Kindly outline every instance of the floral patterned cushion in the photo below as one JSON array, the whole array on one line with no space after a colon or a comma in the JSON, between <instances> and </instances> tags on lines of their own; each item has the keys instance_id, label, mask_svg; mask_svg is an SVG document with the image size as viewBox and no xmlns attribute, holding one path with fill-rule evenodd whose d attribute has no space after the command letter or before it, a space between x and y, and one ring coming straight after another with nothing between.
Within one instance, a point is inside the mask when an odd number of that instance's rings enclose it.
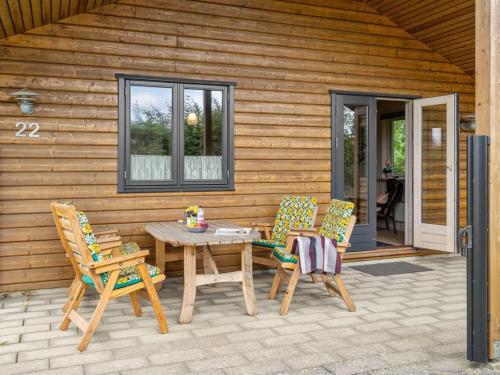
<instances>
[{"instance_id":1,"label":"floral patterned cushion","mask_svg":"<svg viewBox=\"0 0 500 375\"><path fill-rule=\"evenodd\" d=\"M81 211L77 211L77 218L78 222L83 234L85 241L94 261L99 261L103 259L103 255L100 253L101 251L100 247L94 234L91 226L85 213Z\"/></svg>"},{"instance_id":2,"label":"floral patterned cushion","mask_svg":"<svg viewBox=\"0 0 500 375\"><path fill-rule=\"evenodd\" d=\"M322 225L319 231L319 234L328 238L334 239L340 242L345 241L344 235L350 220L354 207L354 203L335 199L332 199L331 203L323 220Z\"/></svg>"},{"instance_id":3,"label":"floral patterned cushion","mask_svg":"<svg viewBox=\"0 0 500 375\"><path fill-rule=\"evenodd\" d=\"M114 289L118 289L123 288L143 281L138 271L136 266L129 266L121 269L119 275L117 282L115 285ZM160 269L149 264L145 264L150 276L153 277L158 275L161 273ZM94 285L93 280L84 274L82 280L87 284L93 287ZM106 284L108 275L106 275L106 280L103 280L104 284Z\"/></svg>"},{"instance_id":4,"label":"floral patterned cushion","mask_svg":"<svg viewBox=\"0 0 500 375\"><path fill-rule=\"evenodd\" d=\"M281 202L275 219L270 241L281 246L286 246L286 236L291 228L311 228L314 224L313 220L317 205L317 200L315 197L301 196L291 196L290 195L283 197Z\"/></svg>"}]
</instances>

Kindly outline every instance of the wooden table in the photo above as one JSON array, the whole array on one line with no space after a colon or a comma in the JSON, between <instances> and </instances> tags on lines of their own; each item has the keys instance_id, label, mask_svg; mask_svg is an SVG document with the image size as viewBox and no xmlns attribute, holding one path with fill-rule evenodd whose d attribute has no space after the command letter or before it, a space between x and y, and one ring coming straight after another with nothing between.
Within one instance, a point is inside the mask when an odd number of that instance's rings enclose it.
<instances>
[{"instance_id":1,"label":"wooden table","mask_svg":"<svg viewBox=\"0 0 500 375\"><path fill-rule=\"evenodd\" d=\"M216 220L208 221L209 227L205 233L189 233L184 224L176 222L169 222L153 223L146 225L145 230L156 239L156 266L164 272L165 264L165 244L169 243L173 246L184 246L184 285L182 305L178 321L182 324L189 323L192 318L197 286L226 282L241 282L247 311L249 315L257 315L257 307L253 283L252 262L252 241L261 237L259 233L254 230L248 235L219 236L214 234L217 228L239 228L239 226L229 222ZM222 245L227 244L241 244L241 271L219 273L210 246ZM203 250L203 258L204 274L196 275L196 257L197 247Z\"/></svg>"}]
</instances>

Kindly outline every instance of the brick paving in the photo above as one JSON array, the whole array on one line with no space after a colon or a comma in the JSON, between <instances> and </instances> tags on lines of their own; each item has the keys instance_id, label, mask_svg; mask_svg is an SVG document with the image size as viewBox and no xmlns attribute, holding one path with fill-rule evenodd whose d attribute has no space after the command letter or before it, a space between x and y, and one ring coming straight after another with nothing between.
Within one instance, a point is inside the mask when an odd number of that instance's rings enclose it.
<instances>
[{"instance_id":1,"label":"brick paving","mask_svg":"<svg viewBox=\"0 0 500 375\"><path fill-rule=\"evenodd\" d=\"M170 333L166 335L159 334L151 307L144 302L144 316L136 319L127 298L111 302L86 353L76 351L79 333L73 324L67 332L58 331L66 289L39 290L26 293L0 295L0 375L19 374L148 374L305 374L496 374L496 363L485 366L474 365L465 360L466 340L466 316L465 259L457 256L419 258L406 260L433 269L429 272L377 277L364 274L345 265L343 269L344 279L358 308L354 313L348 312L340 299L330 297L320 284L312 284L306 276L299 283L288 316L279 316L279 301L268 301L267 296L273 272L259 271L254 274L259 314L254 317L246 316L241 290L236 284L220 284L216 287L206 286L198 289L193 322L186 326L177 323L182 293L182 279L168 279L160 296L169 321ZM87 318L91 315L97 301L95 295L88 293L79 310Z\"/></svg>"}]
</instances>

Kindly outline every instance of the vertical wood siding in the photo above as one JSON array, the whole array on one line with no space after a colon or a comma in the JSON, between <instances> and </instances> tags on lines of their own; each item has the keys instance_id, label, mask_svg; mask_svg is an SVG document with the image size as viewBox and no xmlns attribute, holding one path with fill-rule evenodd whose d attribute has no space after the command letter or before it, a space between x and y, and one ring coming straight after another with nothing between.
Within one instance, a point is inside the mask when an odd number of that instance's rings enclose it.
<instances>
[{"instance_id":1,"label":"vertical wood siding","mask_svg":"<svg viewBox=\"0 0 500 375\"><path fill-rule=\"evenodd\" d=\"M73 199L87 213L96 230L117 227L127 240L137 241L143 247L153 249L153 240L144 233L144 223L179 219L185 206L198 203L206 207L206 217L230 219L241 222L271 219L283 193L314 194L320 202L319 221L324 213L330 197L331 170L330 107L330 89L431 96L460 92L462 112L474 112L474 88L472 78L364 4L345 0L244 1L216 0L195 1L125 0L85 14L81 14L0 41L0 291L67 285L72 273L57 237L50 213L49 201ZM117 72L157 76L236 81L235 116L235 192L117 194ZM23 86L41 94L36 113L24 119L8 93ZM20 120L40 123L40 138L15 138L15 123ZM221 248L217 257L224 270L238 263L240 257L229 248ZM178 274L180 263L172 263L167 269L168 276Z\"/></svg>"}]
</instances>

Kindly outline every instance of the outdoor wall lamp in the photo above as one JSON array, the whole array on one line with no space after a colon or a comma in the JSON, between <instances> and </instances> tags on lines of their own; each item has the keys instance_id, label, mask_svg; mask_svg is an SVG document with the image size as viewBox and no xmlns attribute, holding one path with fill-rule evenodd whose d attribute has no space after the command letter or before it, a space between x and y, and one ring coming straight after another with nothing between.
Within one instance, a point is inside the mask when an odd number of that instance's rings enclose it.
<instances>
[{"instance_id":1,"label":"outdoor wall lamp","mask_svg":"<svg viewBox=\"0 0 500 375\"><path fill-rule=\"evenodd\" d=\"M476 123L475 114L471 115L465 116L464 115L460 121L460 129L466 131L474 131L476 127Z\"/></svg>"},{"instance_id":2,"label":"outdoor wall lamp","mask_svg":"<svg viewBox=\"0 0 500 375\"><path fill-rule=\"evenodd\" d=\"M33 92L26 89L22 89L22 90L11 93L10 96L13 96L18 103L21 113L25 115L31 115L34 111L36 106L35 102L36 98L39 94Z\"/></svg>"}]
</instances>

